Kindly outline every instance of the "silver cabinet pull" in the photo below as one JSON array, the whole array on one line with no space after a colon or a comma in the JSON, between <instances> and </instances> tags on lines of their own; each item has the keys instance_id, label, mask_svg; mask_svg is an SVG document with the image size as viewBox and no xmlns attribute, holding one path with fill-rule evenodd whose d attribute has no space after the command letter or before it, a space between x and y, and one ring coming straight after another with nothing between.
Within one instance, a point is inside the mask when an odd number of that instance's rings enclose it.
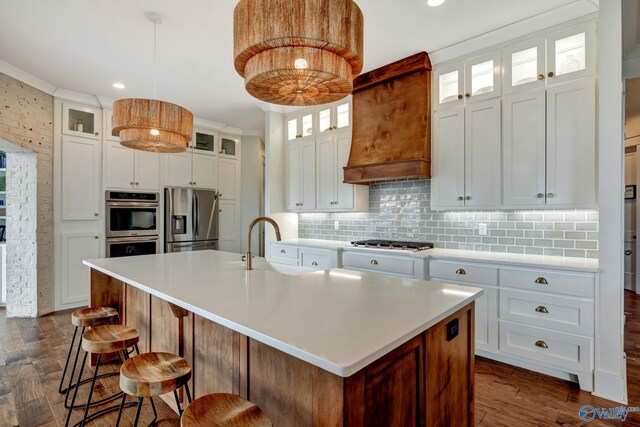
<instances>
[{"instance_id":1,"label":"silver cabinet pull","mask_svg":"<svg viewBox=\"0 0 640 427\"><path fill-rule=\"evenodd\" d=\"M625 253L626 256L631 256L633 253L633 251L631 250L626 250Z\"/></svg>"},{"instance_id":2,"label":"silver cabinet pull","mask_svg":"<svg viewBox=\"0 0 640 427\"><path fill-rule=\"evenodd\" d=\"M549 348L548 344L544 341L540 340L535 343L535 346L542 348L547 349Z\"/></svg>"},{"instance_id":3,"label":"silver cabinet pull","mask_svg":"<svg viewBox=\"0 0 640 427\"><path fill-rule=\"evenodd\" d=\"M536 284L540 284L547 285L548 283L547 279L546 279L543 277L538 277L535 281Z\"/></svg>"},{"instance_id":4,"label":"silver cabinet pull","mask_svg":"<svg viewBox=\"0 0 640 427\"><path fill-rule=\"evenodd\" d=\"M467 274L465 270L461 268L457 270L456 271L455 273L459 275L465 275Z\"/></svg>"},{"instance_id":5,"label":"silver cabinet pull","mask_svg":"<svg viewBox=\"0 0 640 427\"><path fill-rule=\"evenodd\" d=\"M537 196L537 198L544 198L544 193L538 193Z\"/></svg>"},{"instance_id":6,"label":"silver cabinet pull","mask_svg":"<svg viewBox=\"0 0 640 427\"><path fill-rule=\"evenodd\" d=\"M312 266L318 266L318 263L314 261L313 263L312 261Z\"/></svg>"},{"instance_id":7,"label":"silver cabinet pull","mask_svg":"<svg viewBox=\"0 0 640 427\"><path fill-rule=\"evenodd\" d=\"M547 308L543 306L539 306L534 310L539 313L548 314L549 312Z\"/></svg>"},{"instance_id":8,"label":"silver cabinet pull","mask_svg":"<svg viewBox=\"0 0 640 427\"><path fill-rule=\"evenodd\" d=\"M469 196L465 196L465 200L469 200L472 198Z\"/></svg>"},{"instance_id":9,"label":"silver cabinet pull","mask_svg":"<svg viewBox=\"0 0 640 427\"><path fill-rule=\"evenodd\" d=\"M371 264L374 265L378 265L379 263L377 260L373 259L372 261L371 259Z\"/></svg>"},{"instance_id":10,"label":"silver cabinet pull","mask_svg":"<svg viewBox=\"0 0 640 427\"><path fill-rule=\"evenodd\" d=\"M286 252L283 248L280 252L284 254L286 253Z\"/></svg>"},{"instance_id":11,"label":"silver cabinet pull","mask_svg":"<svg viewBox=\"0 0 640 427\"><path fill-rule=\"evenodd\" d=\"M548 193L547 196L548 198L552 198L554 197L554 193Z\"/></svg>"},{"instance_id":12,"label":"silver cabinet pull","mask_svg":"<svg viewBox=\"0 0 640 427\"><path fill-rule=\"evenodd\" d=\"M464 197L462 196L458 196L458 201L463 201L464 199Z\"/></svg>"}]
</instances>

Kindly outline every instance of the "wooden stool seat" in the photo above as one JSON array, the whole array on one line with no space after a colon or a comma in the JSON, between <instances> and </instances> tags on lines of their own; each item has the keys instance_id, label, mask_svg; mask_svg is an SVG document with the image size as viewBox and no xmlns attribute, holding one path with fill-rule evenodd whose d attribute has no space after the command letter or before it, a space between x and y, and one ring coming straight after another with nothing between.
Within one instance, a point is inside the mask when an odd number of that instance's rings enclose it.
<instances>
[{"instance_id":1,"label":"wooden stool seat","mask_svg":"<svg viewBox=\"0 0 640 427\"><path fill-rule=\"evenodd\" d=\"M237 395L222 393L206 395L197 399L186 408L181 419L181 427L272 427L272 423L266 416L258 406Z\"/></svg>"},{"instance_id":2,"label":"wooden stool seat","mask_svg":"<svg viewBox=\"0 0 640 427\"><path fill-rule=\"evenodd\" d=\"M82 339L82 348L89 353L100 353L98 354L112 353L125 350L136 345L139 341L139 336L138 331L134 328L123 325L106 325L94 327L84 333Z\"/></svg>"},{"instance_id":3,"label":"wooden stool seat","mask_svg":"<svg viewBox=\"0 0 640 427\"><path fill-rule=\"evenodd\" d=\"M109 307L91 307L77 310L72 313L71 318L72 324L77 327L92 327L117 323L118 317L118 313L116 309Z\"/></svg>"},{"instance_id":4,"label":"wooden stool seat","mask_svg":"<svg viewBox=\"0 0 640 427\"><path fill-rule=\"evenodd\" d=\"M161 352L150 352L135 356L124 362L121 367L120 374L120 386L123 391L129 395L140 397L150 397L157 396L177 390L188 382L191 377L191 368L185 359L174 354Z\"/></svg>"}]
</instances>

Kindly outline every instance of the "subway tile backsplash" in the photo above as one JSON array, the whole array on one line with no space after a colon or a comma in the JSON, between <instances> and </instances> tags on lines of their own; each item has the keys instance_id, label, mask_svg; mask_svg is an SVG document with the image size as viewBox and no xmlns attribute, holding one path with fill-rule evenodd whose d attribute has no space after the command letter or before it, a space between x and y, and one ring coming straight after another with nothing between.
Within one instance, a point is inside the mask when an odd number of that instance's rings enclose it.
<instances>
[{"instance_id":1,"label":"subway tile backsplash","mask_svg":"<svg viewBox=\"0 0 640 427\"><path fill-rule=\"evenodd\" d=\"M467 250L532 254L558 256L598 258L598 212L594 210L522 210L437 212L430 209L430 198L431 182L427 180L393 180L370 185L370 213L311 213L299 215L299 237L304 238L349 241L358 239L377 238L433 242L436 247ZM479 223L486 223L488 232L486 236L479 236ZM333 229L337 220L338 230Z\"/></svg>"}]
</instances>

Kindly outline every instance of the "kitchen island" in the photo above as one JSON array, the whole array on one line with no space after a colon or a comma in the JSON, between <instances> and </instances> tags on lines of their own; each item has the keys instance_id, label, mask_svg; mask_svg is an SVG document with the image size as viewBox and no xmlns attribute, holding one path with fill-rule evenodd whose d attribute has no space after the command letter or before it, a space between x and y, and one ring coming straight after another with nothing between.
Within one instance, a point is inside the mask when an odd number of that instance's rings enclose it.
<instances>
[{"instance_id":1,"label":"kitchen island","mask_svg":"<svg viewBox=\"0 0 640 427\"><path fill-rule=\"evenodd\" d=\"M168 351L183 355L193 367L192 388L196 397L213 392L227 392L239 394L259 405L276 426L473 426L474 302L482 293L482 289L337 269L313 272L292 269L287 271L262 261L254 261L254 270L245 271L240 255L215 251L202 251L83 261L91 270L91 306L113 306L120 311L122 322L139 330L141 351Z\"/></svg>"}]
</instances>

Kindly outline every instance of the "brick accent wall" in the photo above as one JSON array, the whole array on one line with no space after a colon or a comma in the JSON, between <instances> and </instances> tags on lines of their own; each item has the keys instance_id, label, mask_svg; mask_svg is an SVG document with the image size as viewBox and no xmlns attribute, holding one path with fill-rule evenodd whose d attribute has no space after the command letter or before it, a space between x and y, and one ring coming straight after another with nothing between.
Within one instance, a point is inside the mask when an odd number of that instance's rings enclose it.
<instances>
[{"instance_id":1,"label":"brick accent wall","mask_svg":"<svg viewBox=\"0 0 640 427\"><path fill-rule=\"evenodd\" d=\"M53 261L53 97L32 87L0 73L0 150L7 152L7 289L7 317L32 317L54 311Z\"/></svg>"},{"instance_id":2,"label":"brick accent wall","mask_svg":"<svg viewBox=\"0 0 640 427\"><path fill-rule=\"evenodd\" d=\"M379 183L370 186L370 213L317 213L299 215L299 238L305 238L349 241L359 239L388 239L433 242L436 247L454 249L543 255L598 258L598 212L594 210L540 210L466 211L438 212L430 210L431 181L427 180L399 180ZM486 236L479 236L478 223L487 223L488 232ZM339 230L334 229L335 220L339 222Z\"/></svg>"}]
</instances>

